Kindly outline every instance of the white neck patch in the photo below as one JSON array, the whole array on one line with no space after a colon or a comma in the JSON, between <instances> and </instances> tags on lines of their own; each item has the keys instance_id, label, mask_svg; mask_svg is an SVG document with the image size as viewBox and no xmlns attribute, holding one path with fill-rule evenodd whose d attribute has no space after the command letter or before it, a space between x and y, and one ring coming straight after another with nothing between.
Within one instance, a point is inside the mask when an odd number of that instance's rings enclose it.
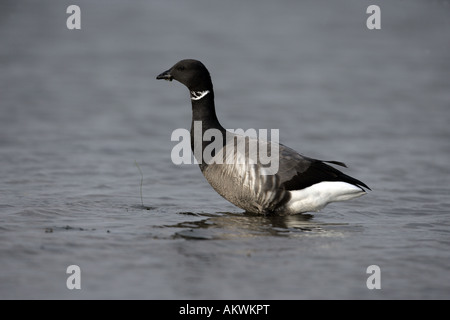
<instances>
[{"instance_id":1,"label":"white neck patch","mask_svg":"<svg viewBox=\"0 0 450 320\"><path fill-rule=\"evenodd\" d=\"M190 91L191 95L191 100L195 100L196 101L201 99L207 95L210 91L208 90L204 90L206 91Z\"/></svg>"}]
</instances>

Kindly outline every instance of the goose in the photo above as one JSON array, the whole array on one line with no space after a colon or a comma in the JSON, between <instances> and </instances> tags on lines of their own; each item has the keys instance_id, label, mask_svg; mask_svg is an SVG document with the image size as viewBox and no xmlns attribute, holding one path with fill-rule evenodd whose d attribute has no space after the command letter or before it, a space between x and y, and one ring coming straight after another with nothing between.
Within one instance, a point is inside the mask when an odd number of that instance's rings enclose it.
<instances>
[{"instance_id":1,"label":"goose","mask_svg":"<svg viewBox=\"0 0 450 320\"><path fill-rule=\"evenodd\" d=\"M210 73L202 62L192 59L186 59L178 62L169 69L158 75L155 79L168 81L177 80L188 88L192 107L192 118L190 134L191 148L205 178L216 192L233 204L247 212L257 214L288 215L319 211L331 202L351 200L366 194L366 190L371 190L366 184L334 168L330 164L347 167L344 163L336 161L328 161L315 159L305 156L282 144L253 137L244 136L225 129L220 123L215 111L214 92ZM202 156L212 142L202 138L207 131L223 134L220 146L212 151L209 161L203 161ZM261 152L262 148L266 148L268 153L276 156L276 170L271 170L267 163L259 160L258 156ZM250 145L257 145L256 154L250 151ZM239 149L239 140L244 149Z\"/></svg>"}]
</instances>

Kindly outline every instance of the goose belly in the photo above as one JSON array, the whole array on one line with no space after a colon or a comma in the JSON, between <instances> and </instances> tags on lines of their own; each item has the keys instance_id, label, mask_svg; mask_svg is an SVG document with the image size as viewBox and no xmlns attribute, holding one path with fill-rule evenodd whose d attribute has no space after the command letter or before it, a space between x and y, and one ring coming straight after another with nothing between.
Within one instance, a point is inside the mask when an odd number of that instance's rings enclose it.
<instances>
[{"instance_id":1,"label":"goose belly","mask_svg":"<svg viewBox=\"0 0 450 320\"><path fill-rule=\"evenodd\" d=\"M217 193L238 207L252 213L265 213L272 212L280 201L284 197L286 192L277 188L277 177L274 175L261 175L257 166L241 164L214 164L207 167L203 170L204 176Z\"/></svg>"}]
</instances>

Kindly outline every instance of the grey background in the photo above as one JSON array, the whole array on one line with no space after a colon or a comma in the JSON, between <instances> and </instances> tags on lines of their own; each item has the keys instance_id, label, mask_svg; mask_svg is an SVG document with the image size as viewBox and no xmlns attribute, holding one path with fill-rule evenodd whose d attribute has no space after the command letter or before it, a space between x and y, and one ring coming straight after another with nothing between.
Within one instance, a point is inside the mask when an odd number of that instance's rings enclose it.
<instances>
[{"instance_id":1,"label":"grey background","mask_svg":"<svg viewBox=\"0 0 450 320\"><path fill-rule=\"evenodd\" d=\"M449 250L450 239L449 200L450 5L448 1L208 1L204 0L126 1L0 1L0 298L67 299L87 298L198 299L450 299ZM308 156L343 161L350 167L345 172L366 182L374 191L352 202L331 204L319 213L282 218L250 217L213 192L195 165L175 166L170 160L172 130L190 127L189 93L181 84L156 81L155 76L183 58L200 59L210 70L215 88L217 113L225 128L279 128L281 142ZM81 31L66 29L66 8L70 3L81 6ZM371 3L381 6L381 30L371 31L366 28L366 9ZM73 263L81 267L81 290L66 289L66 268ZM382 290L368 290L366 268L373 263L381 267ZM138 163L143 173L143 210L139 191L141 176L134 162Z\"/></svg>"}]
</instances>

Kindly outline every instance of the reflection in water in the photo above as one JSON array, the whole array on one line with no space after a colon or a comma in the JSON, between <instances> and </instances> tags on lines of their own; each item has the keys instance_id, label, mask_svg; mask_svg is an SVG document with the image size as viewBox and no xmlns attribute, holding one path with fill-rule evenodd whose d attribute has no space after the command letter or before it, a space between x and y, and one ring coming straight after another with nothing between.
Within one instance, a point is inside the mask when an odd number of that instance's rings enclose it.
<instances>
[{"instance_id":1,"label":"reflection in water","mask_svg":"<svg viewBox=\"0 0 450 320\"><path fill-rule=\"evenodd\" d=\"M337 234L332 227L338 225L342 226L348 224L332 224L313 221L313 215L307 214L303 214L288 216L265 216L249 214L228 213L206 214L201 214L189 212L181 212L178 214L191 215L197 217L204 217L204 219L191 221L187 221L167 226L169 228L178 228L183 230L175 232L174 237L179 238L206 240L258 237L269 236L299 236L315 234L325 235L329 233Z\"/></svg>"}]
</instances>

